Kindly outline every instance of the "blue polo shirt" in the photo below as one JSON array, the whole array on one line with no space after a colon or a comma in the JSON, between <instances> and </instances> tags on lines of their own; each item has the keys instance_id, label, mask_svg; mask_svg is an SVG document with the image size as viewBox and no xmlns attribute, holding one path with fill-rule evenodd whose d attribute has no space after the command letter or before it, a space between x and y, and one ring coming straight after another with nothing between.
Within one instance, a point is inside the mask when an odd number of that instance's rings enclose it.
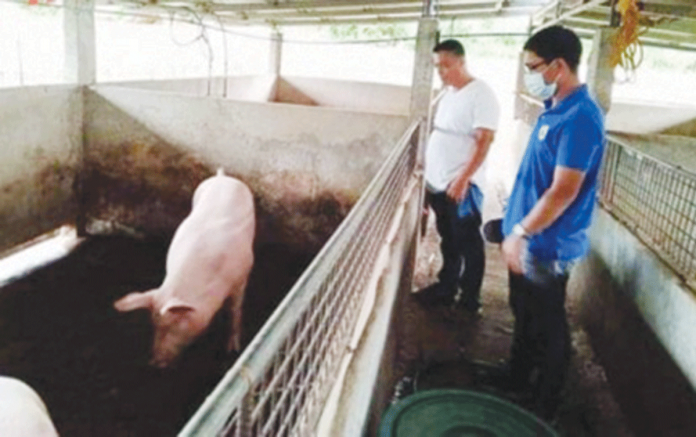
<instances>
[{"instance_id":1,"label":"blue polo shirt","mask_svg":"<svg viewBox=\"0 0 696 437\"><path fill-rule=\"evenodd\" d=\"M586 254L590 246L586 232L590 225L595 204L597 181L605 144L604 116L602 111L590 95L586 85L582 85L558 103L555 107L551 107L551 99L545 102L546 109L539 117L532 133L518 172L503 221L503 232L506 237L510 234L513 226L521 221L531 210L546 190L551 186L555 168L559 166L580 170L585 173L583 184L575 200L553 224L529 239L528 249L538 260L573 260Z\"/></svg>"}]
</instances>

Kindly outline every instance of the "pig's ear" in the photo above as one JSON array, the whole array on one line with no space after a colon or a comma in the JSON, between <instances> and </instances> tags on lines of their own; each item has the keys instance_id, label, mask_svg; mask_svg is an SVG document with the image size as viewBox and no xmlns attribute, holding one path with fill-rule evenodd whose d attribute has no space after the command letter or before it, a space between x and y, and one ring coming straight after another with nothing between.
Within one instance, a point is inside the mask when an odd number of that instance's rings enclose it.
<instances>
[{"instance_id":1,"label":"pig's ear","mask_svg":"<svg viewBox=\"0 0 696 437\"><path fill-rule=\"evenodd\" d=\"M168 312L173 313L171 314L181 315L187 312L194 310L193 306L186 302L178 298L174 297L166 301L160 310L160 315L164 315Z\"/></svg>"},{"instance_id":2,"label":"pig's ear","mask_svg":"<svg viewBox=\"0 0 696 437\"><path fill-rule=\"evenodd\" d=\"M114 308L121 312L126 312L141 308L150 308L152 305L153 290L146 292L133 292L114 302Z\"/></svg>"}]
</instances>

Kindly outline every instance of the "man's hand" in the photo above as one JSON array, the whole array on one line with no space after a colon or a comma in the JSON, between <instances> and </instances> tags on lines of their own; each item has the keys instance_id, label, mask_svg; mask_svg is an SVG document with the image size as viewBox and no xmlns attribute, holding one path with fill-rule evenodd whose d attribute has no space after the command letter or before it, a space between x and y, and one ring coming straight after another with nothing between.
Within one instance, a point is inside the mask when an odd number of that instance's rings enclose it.
<instances>
[{"instance_id":1,"label":"man's hand","mask_svg":"<svg viewBox=\"0 0 696 437\"><path fill-rule=\"evenodd\" d=\"M522 255L527 243L526 239L517 235L510 235L502 242L502 249L505 260L510 271L517 274L523 274Z\"/></svg>"},{"instance_id":2,"label":"man's hand","mask_svg":"<svg viewBox=\"0 0 696 437\"><path fill-rule=\"evenodd\" d=\"M459 203L464 200L468 191L469 187L469 180L464 178L459 178L455 180L448 186L446 194L447 194L448 198L457 203Z\"/></svg>"}]
</instances>

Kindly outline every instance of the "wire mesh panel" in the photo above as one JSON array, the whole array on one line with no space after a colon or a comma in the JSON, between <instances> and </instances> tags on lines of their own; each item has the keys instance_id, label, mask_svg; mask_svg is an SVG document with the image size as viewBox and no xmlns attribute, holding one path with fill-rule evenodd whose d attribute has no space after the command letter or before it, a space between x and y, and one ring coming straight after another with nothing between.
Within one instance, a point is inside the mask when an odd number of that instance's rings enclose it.
<instances>
[{"instance_id":1,"label":"wire mesh panel","mask_svg":"<svg viewBox=\"0 0 696 437\"><path fill-rule=\"evenodd\" d=\"M605 157L600 199L603 205L631 228L642 241L653 249L691 285L696 284L696 174L688 172L642 153L610 136Z\"/></svg>"},{"instance_id":2,"label":"wire mesh panel","mask_svg":"<svg viewBox=\"0 0 696 437\"><path fill-rule=\"evenodd\" d=\"M312 435L348 347L361 307L366 289L380 250L408 183L414 177L419 137L418 124L413 124L399 142L350 213L234 365L181 432L180 436L305 437Z\"/></svg>"}]
</instances>

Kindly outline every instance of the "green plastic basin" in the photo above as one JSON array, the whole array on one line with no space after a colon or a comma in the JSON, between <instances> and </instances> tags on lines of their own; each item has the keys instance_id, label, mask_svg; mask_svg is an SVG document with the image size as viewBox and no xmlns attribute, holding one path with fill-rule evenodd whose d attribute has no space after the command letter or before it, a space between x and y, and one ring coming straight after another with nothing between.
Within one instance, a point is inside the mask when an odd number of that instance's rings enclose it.
<instances>
[{"instance_id":1,"label":"green plastic basin","mask_svg":"<svg viewBox=\"0 0 696 437\"><path fill-rule=\"evenodd\" d=\"M379 429L378 437L558 437L558 434L545 423L529 412L505 400L483 393L465 390L439 389L422 391L405 398L390 406L383 416Z\"/></svg>"}]
</instances>

